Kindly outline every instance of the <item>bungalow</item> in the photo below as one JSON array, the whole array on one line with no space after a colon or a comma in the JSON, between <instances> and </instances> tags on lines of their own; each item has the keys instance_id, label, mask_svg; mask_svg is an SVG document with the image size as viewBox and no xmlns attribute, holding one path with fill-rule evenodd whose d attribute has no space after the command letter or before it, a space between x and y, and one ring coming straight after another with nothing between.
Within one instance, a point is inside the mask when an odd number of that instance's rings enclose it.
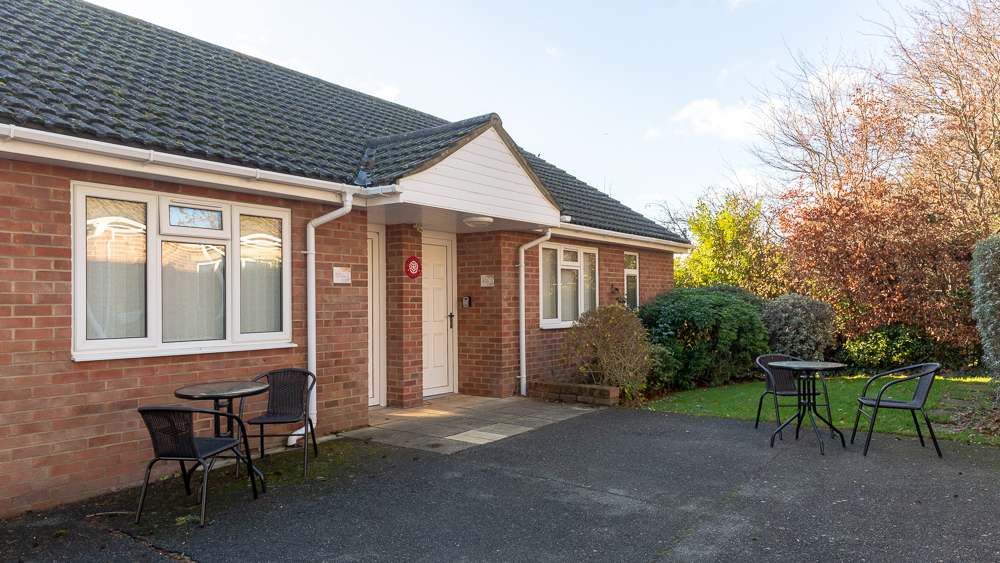
<instances>
[{"instance_id":1,"label":"bungalow","mask_svg":"<svg viewBox=\"0 0 1000 563\"><path fill-rule=\"evenodd\" d=\"M367 424L370 407L420 405L426 396L450 393L501 396L524 393L525 382L570 375L557 354L563 331L585 310L623 298L635 306L672 287L673 254L690 248L689 242L516 145L494 113L453 123L76 0L8 0L0 4L0 410L0 516L9 516L139 483L152 451L137 406L180 403L172 391L191 382L247 379L277 366L306 367L319 377L312 408L321 434Z\"/></svg>"}]
</instances>

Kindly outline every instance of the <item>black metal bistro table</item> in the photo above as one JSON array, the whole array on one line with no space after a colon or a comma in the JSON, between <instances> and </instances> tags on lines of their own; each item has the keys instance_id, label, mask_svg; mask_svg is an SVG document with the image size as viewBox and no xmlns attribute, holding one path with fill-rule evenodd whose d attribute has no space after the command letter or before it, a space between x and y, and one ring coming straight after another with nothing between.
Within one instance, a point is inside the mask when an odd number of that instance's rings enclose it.
<instances>
[{"instance_id":1,"label":"black metal bistro table","mask_svg":"<svg viewBox=\"0 0 1000 563\"><path fill-rule=\"evenodd\" d=\"M268 382L240 381L222 381L196 384L179 388L174 391L175 396L182 399L199 400L213 400L214 410L221 411L224 407L229 414L233 414L233 403L234 399L261 394L268 390L269 386ZM220 416L215 414L215 437L239 438L234 434L232 419L227 417L226 431L222 432ZM263 482L264 477L257 468L253 467L254 472L258 475ZM237 457L235 456L218 456L211 461L213 466L217 457ZM237 460L237 475L239 462ZM248 457L250 452L245 452Z\"/></svg>"},{"instance_id":2,"label":"black metal bistro table","mask_svg":"<svg viewBox=\"0 0 1000 563\"><path fill-rule=\"evenodd\" d=\"M261 394L268 390L269 386L268 382L238 381L224 381L195 384L175 390L175 396L182 399L199 400L214 400L214 410L221 410L225 408L228 413L233 414L233 400L239 398ZM221 422L220 417L215 415L215 437L234 437L232 419L227 419L227 428L225 432L220 429Z\"/></svg>"},{"instance_id":3,"label":"black metal bistro table","mask_svg":"<svg viewBox=\"0 0 1000 563\"><path fill-rule=\"evenodd\" d=\"M793 371L796 375L795 379L798 398L798 409L795 415L789 418L774 431L771 438L771 446L773 447L775 437L794 420L797 420L796 429L796 438L797 440L804 415L808 414L820 444L821 455L824 455L824 443L815 419L818 418L831 428L831 437L835 431L841 437L842 445L846 450L846 443L843 433L836 429L831 420L827 420L822 416L817 408L817 397L816 382L817 376L822 377L822 372L839 370L845 368L845 364L833 362L799 361L780 361L769 364L772 366Z\"/></svg>"}]
</instances>

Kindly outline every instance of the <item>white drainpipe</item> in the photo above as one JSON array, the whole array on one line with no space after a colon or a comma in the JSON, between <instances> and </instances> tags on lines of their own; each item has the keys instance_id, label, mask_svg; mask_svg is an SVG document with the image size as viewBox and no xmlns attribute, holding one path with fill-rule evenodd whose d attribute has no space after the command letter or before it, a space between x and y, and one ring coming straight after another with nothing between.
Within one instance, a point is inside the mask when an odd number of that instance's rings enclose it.
<instances>
[{"instance_id":1,"label":"white drainpipe","mask_svg":"<svg viewBox=\"0 0 1000 563\"><path fill-rule=\"evenodd\" d=\"M307 226L306 253L307 265L307 366L309 371L316 375L317 367L316 306L316 288L315 231L317 227L346 215L351 212L353 204L353 195L346 192L343 196L343 207L320 217L311 220ZM308 405L308 413L314 429L317 424L316 385L309 394ZM304 426L291 434L287 440L287 446L293 446L299 437L305 435L306 428Z\"/></svg>"},{"instance_id":2,"label":"white drainpipe","mask_svg":"<svg viewBox=\"0 0 1000 563\"><path fill-rule=\"evenodd\" d=\"M527 392L526 387L526 325L525 272L525 251L551 238L551 228L546 230L545 235L519 247L519 259L518 263L519 275L519 355L520 372L519 374L520 384L520 394L526 396Z\"/></svg>"}]
</instances>

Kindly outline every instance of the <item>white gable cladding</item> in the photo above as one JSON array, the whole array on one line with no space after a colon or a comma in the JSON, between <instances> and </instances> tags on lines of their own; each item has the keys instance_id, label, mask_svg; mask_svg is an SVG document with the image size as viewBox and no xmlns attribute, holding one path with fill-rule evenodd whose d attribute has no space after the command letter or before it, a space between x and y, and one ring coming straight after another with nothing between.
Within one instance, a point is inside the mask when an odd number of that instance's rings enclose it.
<instances>
[{"instance_id":1,"label":"white gable cladding","mask_svg":"<svg viewBox=\"0 0 1000 563\"><path fill-rule=\"evenodd\" d=\"M466 214L483 215L499 219L507 219L542 225L558 226L560 212L540 191L522 168L495 130L491 128L431 168L397 181L402 191L401 202L451 210Z\"/></svg>"}]
</instances>

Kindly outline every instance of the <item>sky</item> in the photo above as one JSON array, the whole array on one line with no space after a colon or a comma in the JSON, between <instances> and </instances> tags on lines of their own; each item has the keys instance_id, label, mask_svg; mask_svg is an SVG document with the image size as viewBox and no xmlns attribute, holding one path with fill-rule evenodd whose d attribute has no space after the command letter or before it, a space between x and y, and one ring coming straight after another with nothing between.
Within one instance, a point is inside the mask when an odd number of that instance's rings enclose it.
<instances>
[{"instance_id":1,"label":"sky","mask_svg":"<svg viewBox=\"0 0 1000 563\"><path fill-rule=\"evenodd\" d=\"M168 28L453 121L494 112L501 117L504 128L519 145L644 214L655 217L655 202L690 204L709 186L731 186L734 176L751 185L757 173L744 147L753 141L754 110L760 87L776 83L775 72L793 65L793 52L817 60L823 52L854 51L881 53L885 45L874 22L887 23L903 14L895 0L662 0L658 2L476 0L472 1L290 0L91 0L92 2Z\"/></svg>"}]
</instances>

